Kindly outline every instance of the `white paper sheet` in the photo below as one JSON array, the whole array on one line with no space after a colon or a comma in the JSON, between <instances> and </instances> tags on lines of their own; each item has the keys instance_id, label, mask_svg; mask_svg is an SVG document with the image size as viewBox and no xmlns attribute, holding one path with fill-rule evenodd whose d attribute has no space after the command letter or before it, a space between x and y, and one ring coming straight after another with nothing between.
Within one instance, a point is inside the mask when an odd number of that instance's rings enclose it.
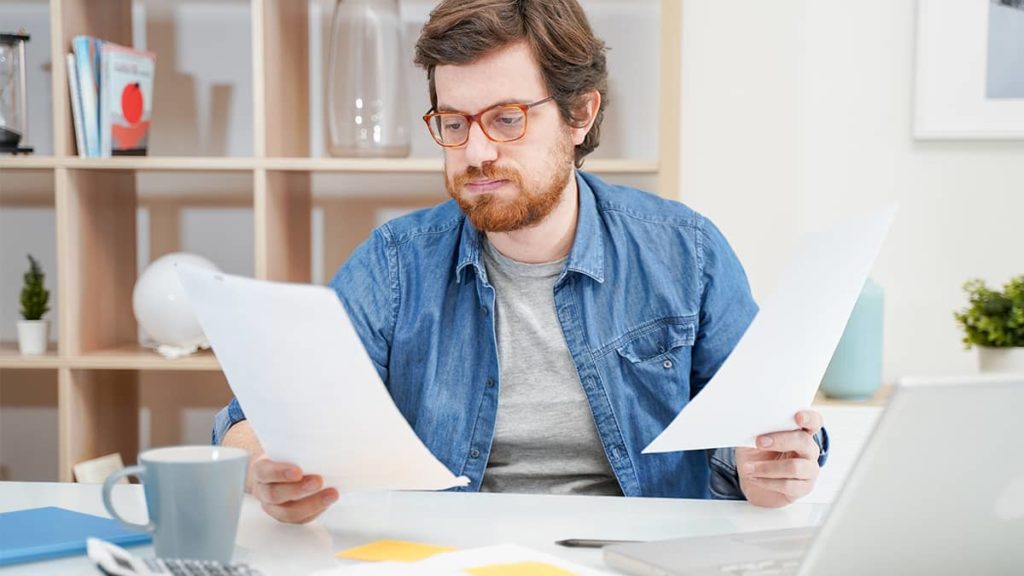
<instances>
[{"instance_id":1,"label":"white paper sheet","mask_svg":"<svg viewBox=\"0 0 1024 576\"><path fill-rule=\"evenodd\" d=\"M740 342L710 382L642 452L654 453L736 446L753 446L759 434L796 429L794 418L797 411L809 407L841 336L865 281L895 215L896 206L856 219L803 238L771 297L767 299Z\"/></svg>"},{"instance_id":2,"label":"white paper sheet","mask_svg":"<svg viewBox=\"0 0 1024 576\"><path fill-rule=\"evenodd\" d=\"M442 553L417 562L408 563L394 562L363 563L314 572L311 576L468 576L471 569L501 565L536 562L549 565L578 576L612 576L611 572L587 567L552 555L514 544L496 545ZM534 574L549 572L548 570L524 568L524 572Z\"/></svg>"},{"instance_id":3,"label":"white paper sheet","mask_svg":"<svg viewBox=\"0 0 1024 576\"><path fill-rule=\"evenodd\" d=\"M203 329L214 350L227 379L269 458L297 464L307 473L322 474L326 484L345 492L372 490L436 490L469 484L465 477L457 478L429 452L398 410L379 377L335 292L319 286L266 282L180 265L177 273Z\"/></svg>"}]
</instances>

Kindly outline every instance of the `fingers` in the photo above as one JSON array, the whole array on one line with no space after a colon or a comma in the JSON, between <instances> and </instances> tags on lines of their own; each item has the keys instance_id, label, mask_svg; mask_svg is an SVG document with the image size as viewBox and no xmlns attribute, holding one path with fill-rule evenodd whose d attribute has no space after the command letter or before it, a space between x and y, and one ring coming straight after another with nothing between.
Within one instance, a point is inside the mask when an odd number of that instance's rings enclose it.
<instances>
[{"instance_id":1,"label":"fingers","mask_svg":"<svg viewBox=\"0 0 1024 576\"><path fill-rule=\"evenodd\" d=\"M779 453L788 452L795 452L802 458L817 461L820 451L811 434L805 430L795 430L797 431L780 432L763 435L757 438L757 448Z\"/></svg>"},{"instance_id":2,"label":"fingers","mask_svg":"<svg viewBox=\"0 0 1024 576\"><path fill-rule=\"evenodd\" d=\"M814 482L809 480L783 479L771 479L751 478L746 481L749 486L755 487L782 495L787 502L793 502L811 493L814 487Z\"/></svg>"},{"instance_id":3,"label":"fingers","mask_svg":"<svg viewBox=\"0 0 1024 576\"><path fill-rule=\"evenodd\" d=\"M322 487L322 477L314 475L308 475L296 482L255 483L253 490L253 495L262 502L266 504L281 504L301 499L320 491Z\"/></svg>"},{"instance_id":4,"label":"fingers","mask_svg":"<svg viewBox=\"0 0 1024 576\"><path fill-rule=\"evenodd\" d=\"M755 495L763 502L775 502L780 505L781 502L770 497L766 500L762 495L766 492L778 494L786 502L793 502L807 495L813 490L820 470L815 462L796 458L754 462L742 464L741 475L741 484L748 499Z\"/></svg>"},{"instance_id":5,"label":"fingers","mask_svg":"<svg viewBox=\"0 0 1024 576\"><path fill-rule=\"evenodd\" d=\"M804 430L812 434L817 433L823 426L823 417L819 412L807 409L809 410L800 410L795 416L796 423Z\"/></svg>"},{"instance_id":6,"label":"fingers","mask_svg":"<svg viewBox=\"0 0 1024 576\"><path fill-rule=\"evenodd\" d=\"M332 487L324 489L322 476L314 475L304 475L301 468L293 464L272 461L264 455L254 461L250 468L252 483L251 493L261 502L263 508L268 514L282 522L295 523L305 523L314 519L338 499L338 491Z\"/></svg>"},{"instance_id":7,"label":"fingers","mask_svg":"<svg viewBox=\"0 0 1024 576\"><path fill-rule=\"evenodd\" d=\"M748 462L742 465L741 472L746 478L757 480L775 479L809 481L816 480L820 470L816 462L798 458L786 458L788 459Z\"/></svg>"},{"instance_id":8,"label":"fingers","mask_svg":"<svg viewBox=\"0 0 1024 576\"><path fill-rule=\"evenodd\" d=\"M312 521L338 499L338 492L333 488L328 488L299 499L279 504L263 503L262 507L268 514L280 521L288 523L302 524Z\"/></svg>"},{"instance_id":9,"label":"fingers","mask_svg":"<svg viewBox=\"0 0 1024 576\"><path fill-rule=\"evenodd\" d=\"M303 476L302 469L293 464L278 462L270 460L265 454L254 461L250 469L253 481L257 483L295 482L300 480Z\"/></svg>"}]
</instances>

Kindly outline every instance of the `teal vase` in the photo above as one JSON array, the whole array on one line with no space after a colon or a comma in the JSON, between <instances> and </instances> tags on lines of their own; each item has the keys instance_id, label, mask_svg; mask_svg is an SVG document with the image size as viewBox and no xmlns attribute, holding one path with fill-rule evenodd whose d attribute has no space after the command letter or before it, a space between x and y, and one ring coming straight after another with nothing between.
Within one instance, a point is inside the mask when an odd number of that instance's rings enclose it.
<instances>
[{"instance_id":1,"label":"teal vase","mask_svg":"<svg viewBox=\"0 0 1024 576\"><path fill-rule=\"evenodd\" d=\"M865 399L871 397L880 386L882 374L883 326L884 293L882 287L868 278L856 303L844 332L823 378L820 389L830 398L853 399Z\"/></svg>"}]
</instances>

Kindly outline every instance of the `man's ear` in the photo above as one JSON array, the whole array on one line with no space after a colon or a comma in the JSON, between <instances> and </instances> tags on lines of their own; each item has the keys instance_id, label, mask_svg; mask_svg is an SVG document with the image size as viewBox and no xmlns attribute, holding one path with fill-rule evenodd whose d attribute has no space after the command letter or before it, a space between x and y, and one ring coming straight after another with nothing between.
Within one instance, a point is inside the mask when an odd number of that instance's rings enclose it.
<instances>
[{"instance_id":1,"label":"man's ear","mask_svg":"<svg viewBox=\"0 0 1024 576\"><path fill-rule=\"evenodd\" d=\"M571 128L572 137L574 145L581 145L595 122L601 101L600 93L595 89L587 93L579 96L573 109L573 115L575 119Z\"/></svg>"}]
</instances>

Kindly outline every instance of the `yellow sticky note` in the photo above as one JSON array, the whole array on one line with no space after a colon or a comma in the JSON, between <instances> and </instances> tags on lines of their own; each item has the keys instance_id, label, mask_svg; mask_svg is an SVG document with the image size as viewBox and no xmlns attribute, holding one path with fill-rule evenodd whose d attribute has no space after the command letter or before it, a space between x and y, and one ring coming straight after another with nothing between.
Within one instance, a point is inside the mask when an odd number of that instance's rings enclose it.
<instances>
[{"instance_id":1,"label":"yellow sticky note","mask_svg":"<svg viewBox=\"0 0 1024 576\"><path fill-rule=\"evenodd\" d=\"M424 559L439 553L456 550L452 547L444 547L412 542L393 540L381 540L340 552L336 553L336 557L365 561L381 561L414 562Z\"/></svg>"},{"instance_id":2,"label":"yellow sticky note","mask_svg":"<svg viewBox=\"0 0 1024 576\"><path fill-rule=\"evenodd\" d=\"M563 569L553 565L540 562L519 562L515 563L487 565L464 570L468 573L474 576L575 576L575 573Z\"/></svg>"}]
</instances>

